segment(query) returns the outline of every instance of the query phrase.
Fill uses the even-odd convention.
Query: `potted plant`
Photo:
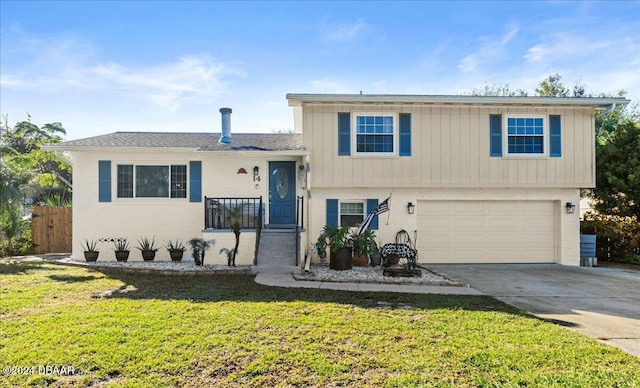
[[[144,261],[150,261],[154,260],[156,252],[157,252],[158,248],[155,248],[155,237],[151,241],[146,237],[141,238],[138,241],[139,246],[135,248],[140,249]]]
[[[374,250],[369,256],[370,256],[371,266],[376,267],[376,266],[380,266],[382,262],[382,259],[380,251],[380,247],[383,246],[382,241],[380,238],[378,238]]]
[[[175,243],[169,240],[165,247],[169,252],[172,261],[181,261],[183,256],[184,252],[186,249],[183,244],[182,241],[176,240]]]
[[[375,240],[375,231],[368,229],[360,234],[352,234],[351,239],[353,250],[353,265],[366,267],[369,263],[369,255],[373,253],[377,250],[377,246]]]
[[[201,238],[193,238],[188,242],[192,249],[192,254],[196,266],[200,266],[204,265],[204,261],[205,253],[210,247],[214,246],[215,242],[214,240],[205,240]]]
[[[128,240],[125,238],[119,238],[114,241],[115,251],[116,260],[119,261],[125,262],[128,258],[130,253]]]
[[[325,226],[316,243],[316,248],[320,257],[326,257],[326,248],[329,247],[330,253],[330,268],[337,270],[344,270],[352,268],[351,255],[351,245],[349,237],[349,226],[344,226],[338,229],[338,228]]]
[[[85,239],[84,243],[80,243],[84,251],[84,256],[86,261],[88,262],[92,262],[97,261],[99,255],[99,251],[96,250],[97,242],[98,241],[93,240],[89,240]]]

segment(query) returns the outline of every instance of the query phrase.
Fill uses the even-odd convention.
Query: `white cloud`
[[[98,65],[89,69],[94,74],[111,85],[127,89],[165,108],[174,109],[184,103],[207,104],[211,102],[225,90],[225,76],[242,76],[241,72],[231,69],[228,65],[214,62],[208,55],[179,58],[177,61],[157,66],[134,68],[126,68],[118,64]]]
[[[546,38],[547,42],[537,44],[528,49],[524,57],[529,62],[551,62],[555,60],[560,59],[590,56],[599,51],[613,45],[618,45],[614,42],[610,42],[605,40],[589,39],[568,33],[554,35]]]
[[[366,32],[370,27],[369,25],[360,19],[350,22],[331,23],[326,19],[321,23],[320,30],[321,38],[324,43],[341,43],[350,42],[355,40]]]
[[[132,96],[144,99],[165,109],[176,109],[185,103],[206,104],[211,102],[223,93],[228,80],[245,76],[239,65],[217,62],[208,55],[197,55],[185,56],[169,62],[148,66],[129,66],[114,62],[105,62],[97,59],[96,51],[88,42],[70,37],[58,39],[23,39],[20,53],[22,66],[3,70],[0,80],[0,84],[4,88],[38,91],[57,91],[69,88],[104,92],[113,91],[123,96]]]
[[[491,36],[479,38],[482,43],[479,49],[463,58],[458,65],[458,69],[464,73],[468,73],[474,71],[484,65],[497,61],[507,53],[506,46],[518,33],[518,28],[514,26],[509,26],[508,31],[502,36]]]

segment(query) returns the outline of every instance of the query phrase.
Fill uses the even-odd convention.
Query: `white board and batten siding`
[[[319,105],[303,106],[304,143],[310,153],[313,167],[312,182],[314,187],[403,187],[409,188],[446,187],[474,188],[481,187],[545,187],[564,188],[569,187],[586,188],[595,186],[593,127],[593,110],[587,107],[567,107],[459,106],[381,105]],[[382,112],[411,114],[411,157],[400,157],[338,156],[338,112]],[[491,157],[489,147],[489,117],[493,114],[506,114],[557,115],[561,116],[562,140],[562,157]]]
[[[552,263],[556,262],[557,249],[556,236],[557,204],[553,201],[418,201],[418,250],[420,255],[419,260],[424,263]]]

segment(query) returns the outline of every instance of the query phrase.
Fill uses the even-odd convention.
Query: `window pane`
[[[358,215],[362,215],[363,213],[363,203],[358,203],[342,202],[340,205],[340,210],[341,214]]]
[[[544,152],[543,145],[544,136],[509,136],[508,141],[508,152],[516,154],[541,154]]]
[[[187,178],[187,170],[186,165],[171,165],[171,198],[186,198]]]
[[[133,198],[133,165],[117,165],[117,198]]]
[[[169,197],[169,166],[136,166],[136,197]]]
[[[350,227],[354,227],[359,225],[363,221],[364,217],[364,206],[363,202],[340,202],[340,225],[342,226],[346,225]]]
[[[341,215],[340,225],[343,226],[355,227],[362,223],[363,219],[363,215],[357,216],[359,215]]]

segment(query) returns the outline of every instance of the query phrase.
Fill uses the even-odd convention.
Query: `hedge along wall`
[[[597,256],[599,260],[619,262],[628,262],[640,264],[640,221],[633,217],[624,217],[600,215],[587,213],[581,223],[581,234],[593,234],[597,235],[596,243],[597,245]]]

